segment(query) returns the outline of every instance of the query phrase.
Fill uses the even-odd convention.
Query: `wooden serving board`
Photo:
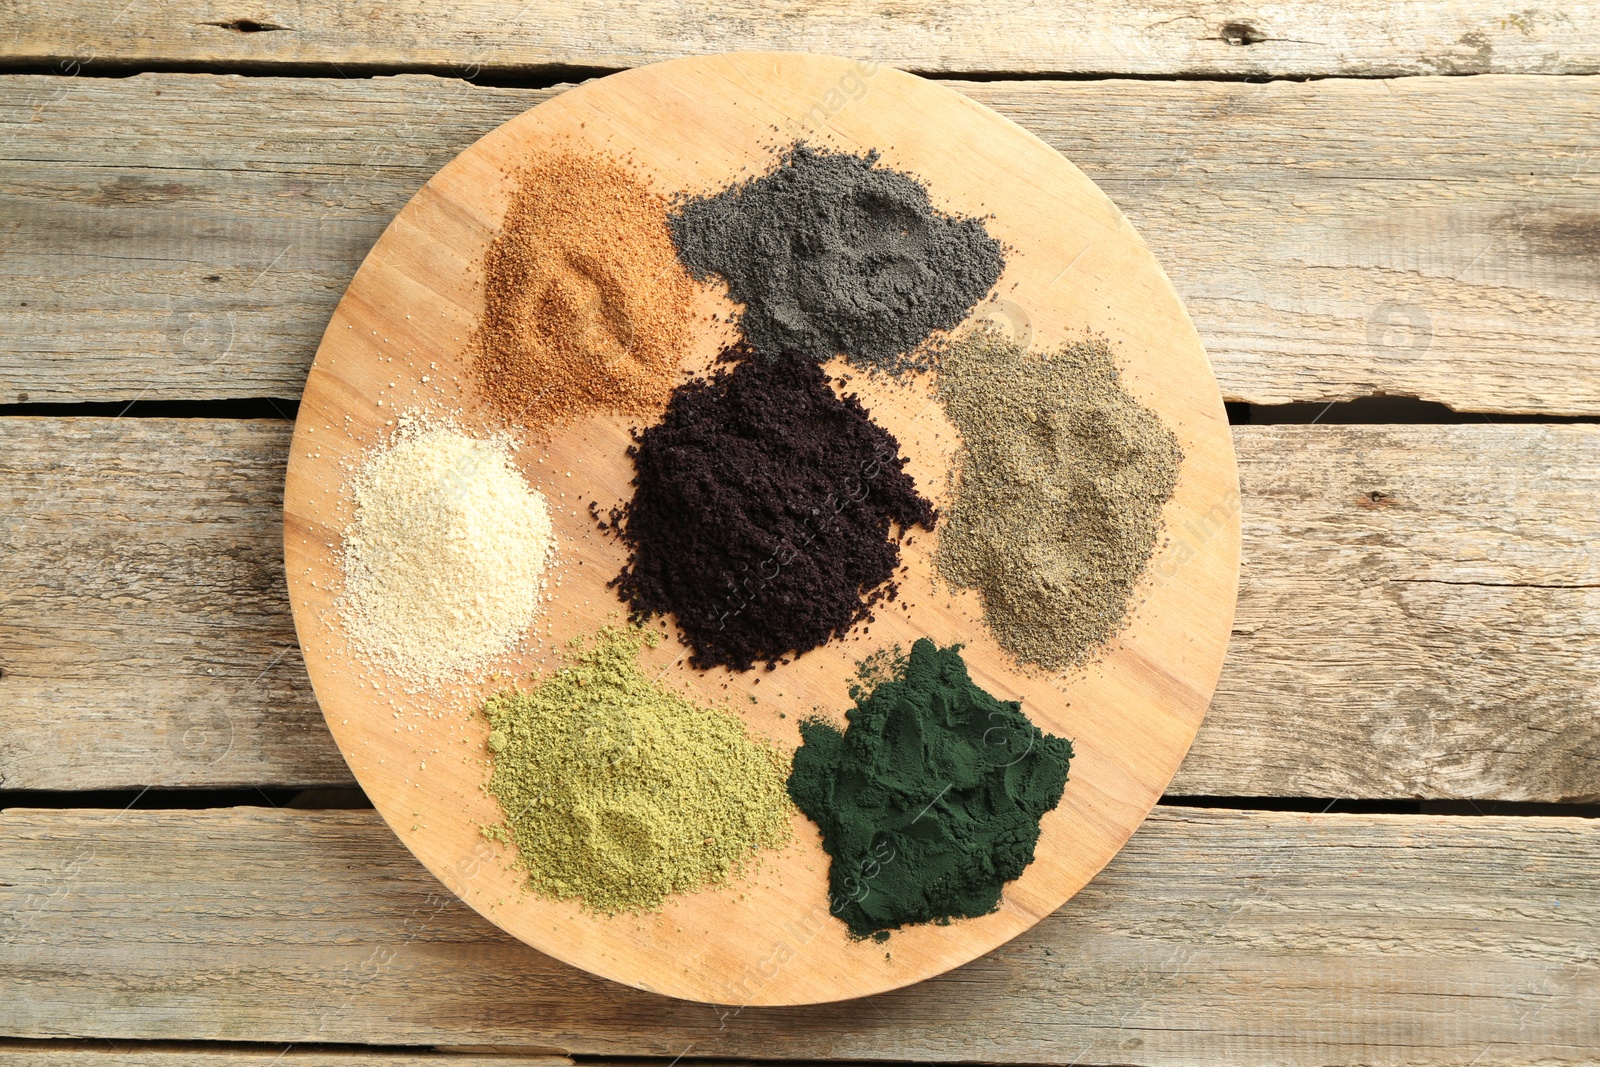
[[[895,70],[834,58],[764,52],[684,59],[632,70],[582,85],[510,121],[463,152],[416,194],[371,250],[332,318],[306,385],[292,446],[285,500],[285,556],[295,620],[311,678],[334,738],[368,795],[398,836],[449,889],[510,934],[563,961],[644,990],[727,1005],[801,1004],[864,996],[922,980],[993,950],[1063,904],[1105,865],[1145,817],[1188,750],[1218,679],[1232,621],[1238,574],[1240,496],[1224,406],[1200,341],[1166,277],[1118,209],[1078,170],[1031,134],[953,91]],[[903,548],[902,606],[777,670],[691,672],[675,639],[648,654],[668,682],[700,701],[726,703],[754,730],[792,749],[799,719],[818,710],[841,719],[855,663],[872,651],[924,637],[963,644],[974,681],[1001,698],[1016,699],[1040,727],[1073,740],[1077,753],[1062,803],[1045,818],[1036,859],[989,917],[897,931],[887,943],[853,942],[827,908],[827,860],[812,824],[796,815],[794,843],[730,884],[672,900],[658,914],[603,916],[527,893],[511,855],[479,832],[501,815],[484,790],[487,727],[477,708],[505,679],[411,695],[348,650],[337,611],[340,535],[353,517],[349,474],[407,410],[449,412],[464,429],[495,428],[497,420],[473,391],[463,352],[483,306],[478,266],[507,208],[511,176],[530,155],[555,149],[597,150],[628,158],[663,191],[708,191],[769,164],[773,147],[800,138],[849,150],[880,149],[884,164],[920,175],[941,209],[984,217],[1010,254],[988,315],[1037,345],[1056,345],[1094,329],[1113,339],[1126,384],[1176,432],[1186,457],[1166,518],[1170,542],[1158,552],[1129,625],[1100,660],[1059,676],[1019,668],[988,635],[975,593],[953,593],[933,575],[934,536],[918,530]],[[625,560],[619,544],[597,532],[588,505],[606,510],[629,497],[628,422],[596,417],[524,445],[518,464],[553,505],[561,560],[533,635],[497,667],[511,676],[546,670],[563,642],[624,614],[608,583]],[[945,506],[958,439],[924,375],[900,383],[849,374],[874,418],[898,437],[920,489]],[[731,334],[709,321],[686,368],[705,367]],[[726,297],[707,289],[701,311],[727,313]]]

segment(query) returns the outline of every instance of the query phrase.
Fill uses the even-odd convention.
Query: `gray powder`
[[[935,332],[956,326],[997,281],[1004,267],[1003,247],[988,234],[981,219],[949,215],[934,209],[925,186],[909,174],[877,166],[877,151],[855,156],[797,143],[782,153],[774,169],[709,196],[682,200],[669,218],[669,229],[683,264],[698,281],[717,275],[726,281],[732,299],[743,306],[739,322],[748,341],[764,356],[792,350],[822,362],[842,353],[861,366],[897,371],[918,361],[906,359]]]
[[[1101,648],[1125,624],[1133,592],[1155,549],[1162,527],[1162,509],[1174,491],[1183,454],[1172,431],[1121,386],[1108,342],[1098,336],[1050,353],[1026,352],[996,327],[987,324],[954,341],[939,361],[938,393],[962,438],[956,499],[939,539],[937,565],[952,584],[980,591],[987,621],[999,644],[1020,661],[1058,670],[1079,665]]]

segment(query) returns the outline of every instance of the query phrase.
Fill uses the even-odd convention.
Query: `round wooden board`
[[[293,441],[285,500],[285,557],[294,614],[310,677],[336,742],[373,803],[410,850],[459,897],[513,936],[565,962],[642,989],[694,1000],[743,1005],[803,1004],[863,996],[910,984],[964,963],[1004,943],[1062,905],[1105,865],[1148,813],[1186,753],[1213,693],[1230,632],[1238,578],[1239,494],[1226,411],[1198,337],[1166,277],[1117,208],[1078,170],[1031,134],[951,90],[899,71],[836,58],[775,53],[683,59],[628,71],[582,85],[514,119],[461,153],[412,199],[374,246],[333,315],[307,382]],[[496,424],[473,390],[463,353],[483,306],[478,267],[507,207],[511,175],[535,152],[589,148],[628,158],[663,191],[708,191],[769,164],[773,147],[800,138],[848,150],[880,149],[884,164],[920,175],[943,210],[981,216],[1010,250],[996,300],[980,311],[1045,347],[1097,330],[1113,339],[1125,383],[1177,433],[1186,457],[1166,516],[1169,543],[1158,552],[1129,625],[1100,659],[1065,676],[1020,669],[989,636],[974,593],[954,594],[932,577],[933,536],[919,532],[904,549],[903,609],[881,610],[875,623],[776,670],[691,672],[675,639],[648,654],[674,686],[700,700],[728,704],[756,731],[793,748],[799,719],[817,709],[841,719],[855,662],[872,651],[924,637],[963,644],[974,681],[1076,745],[1063,802],[1045,818],[1036,859],[989,917],[897,931],[887,943],[852,942],[827,909],[827,860],[812,824],[796,815],[794,842],[735,883],[671,900],[659,914],[606,917],[528,894],[509,854],[479,833],[500,814],[484,792],[486,724],[476,709],[496,682],[412,695],[347,650],[338,613],[340,540],[353,512],[348,478],[366,451],[390,437],[397,414],[427,407],[471,431]],[[598,417],[521,448],[518,464],[554,505],[561,560],[534,637],[496,666],[516,676],[548,667],[562,641],[619,618],[623,608],[606,584],[625,560],[619,545],[598,533],[587,506],[609,509],[629,496],[628,423]],[[920,489],[944,506],[957,439],[924,375],[897,383],[853,373],[850,386],[900,442]],[[708,323],[688,366],[706,366],[728,334]],[[730,311],[725,298],[707,289],[701,310]]]

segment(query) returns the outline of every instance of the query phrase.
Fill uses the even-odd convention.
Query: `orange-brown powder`
[[[540,429],[603,410],[646,416],[664,407],[689,340],[693,282],[679,262],[666,225],[667,201],[614,158],[564,153],[536,159],[521,172],[508,214],[484,261],[485,311],[473,344],[473,366],[479,389],[502,414],[526,427]]]

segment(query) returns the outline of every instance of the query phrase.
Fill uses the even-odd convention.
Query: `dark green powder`
[[[1019,702],[998,700],[972,683],[957,646],[940,649],[925,638],[915,643],[908,657],[885,661],[882,655],[863,662],[845,732],[818,718],[801,723],[802,746],[795,755],[787,789],[798,807],[818,825],[830,858],[830,904],[856,938],[883,938],[902,925],[984,915],[998,908],[1003,884],[1018,877],[1033,859],[1041,817],[1060,802],[1072,753],[1070,741],[1045,734],[1021,712]]]

